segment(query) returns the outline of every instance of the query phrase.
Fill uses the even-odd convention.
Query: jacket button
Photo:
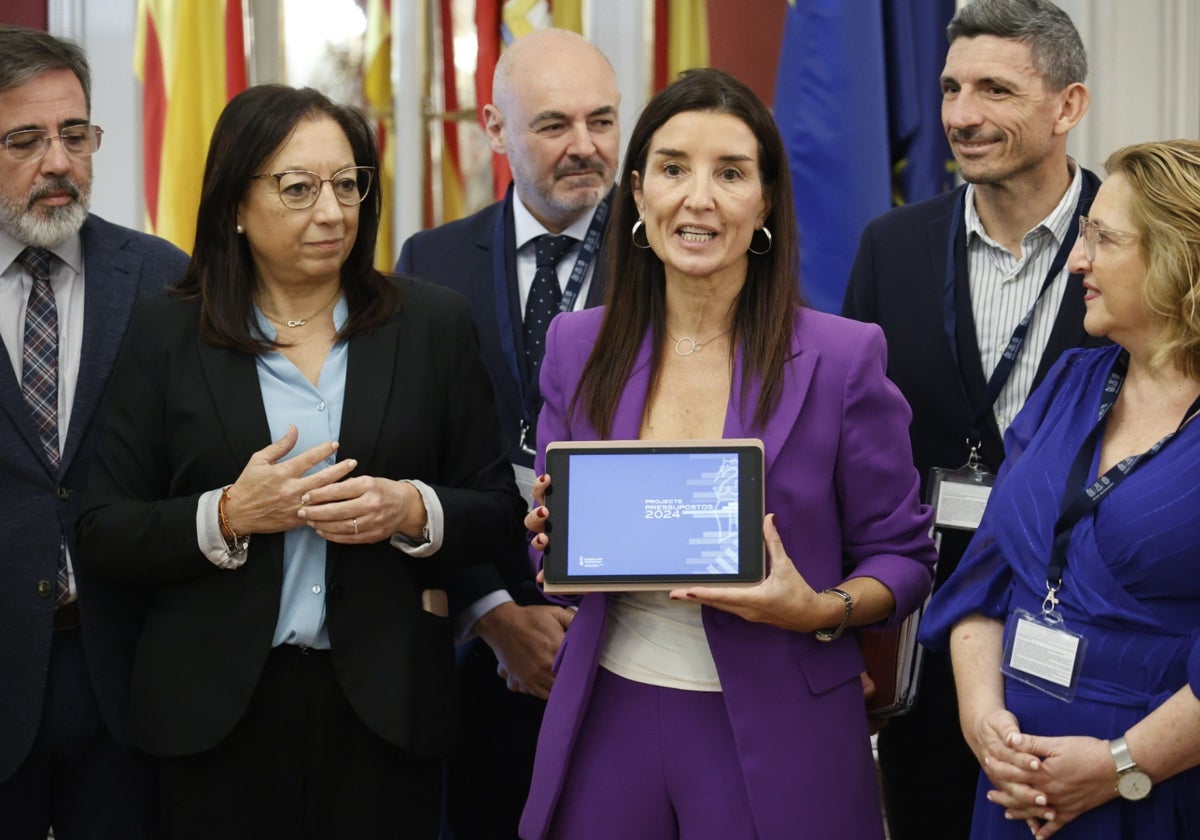
[[[37,593],[40,597],[47,598],[52,594],[53,590],[52,584],[46,580],[39,580],[37,584]]]
[[[70,497],[72,492],[69,488],[65,487],[59,487],[57,490],[57,495],[60,501],[67,501]]]

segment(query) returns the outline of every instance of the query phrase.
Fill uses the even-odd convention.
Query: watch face
[[[1150,778],[1143,772],[1139,770],[1127,770],[1120,775],[1117,784],[1117,788],[1120,795],[1127,800],[1139,800],[1145,798],[1150,792],[1152,785]]]

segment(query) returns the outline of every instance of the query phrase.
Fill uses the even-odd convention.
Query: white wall
[[[1200,138],[1200,2],[1190,0],[1058,0],[1079,27],[1089,54],[1092,100],[1089,114],[1072,134],[1071,151],[1086,166],[1099,171],[1105,157],[1117,147],[1132,142],[1183,137]],[[144,214],[140,192],[141,129],[140,90],[133,71],[136,0],[49,0],[51,32],[81,41],[88,53],[93,67],[93,116],[105,129],[104,144],[95,161],[96,181],[92,208],[114,222],[141,228]],[[648,86],[645,47],[650,0],[592,0],[585,9],[586,31],[613,61],[623,93],[621,120],[628,131],[644,103]],[[405,136],[409,145],[397,151],[398,183],[420,184],[421,58],[416,47],[423,24],[417,0],[394,2],[394,81],[398,92],[398,123],[413,128]],[[257,11],[254,80],[271,81],[278,54],[269,41],[278,28],[270,19],[275,0],[252,0]],[[397,214],[398,243],[419,224],[419,195],[405,197]]]

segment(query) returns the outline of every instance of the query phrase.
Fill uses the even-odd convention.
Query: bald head
[[[620,99],[615,74],[607,58],[586,39],[566,30],[542,29],[518,39],[506,49],[498,63],[493,82],[493,102],[484,108],[485,127],[493,150],[508,157],[517,194],[532,214],[550,231],[560,232],[594,207],[607,194],[615,176],[620,143],[618,117]]]

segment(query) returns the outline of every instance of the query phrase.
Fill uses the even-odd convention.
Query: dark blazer
[[[4,547],[0,574],[0,724],[0,782],[8,778],[27,756],[38,729],[50,658],[55,582],[60,540],[65,537],[74,562],[81,617],[82,636],[92,686],[107,726],[119,742],[124,734],[130,664],[141,610],[137,589],[96,579],[79,559],[74,529],[100,429],[96,410],[125,335],[135,301],[158,296],[186,270],[187,255],[165,241],[89,216],[81,231],[85,271],[84,320],[80,366],[70,422],[59,468],[51,470],[11,365],[0,363],[0,543]]]
[[[914,413],[910,431],[914,460],[924,485],[932,467],[961,467],[968,457],[967,439],[974,405],[978,404],[986,384],[972,317],[957,317],[956,347],[952,347],[943,319],[951,218],[955,202],[962,203],[964,187],[950,193],[890,211],[869,223],[863,232],[846,291],[842,315],[882,326],[888,345],[888,374],[909,401]],[[1083,329],[1084,306],[1081,275],[1072,274],[1058,308],[1054,327],[1036,372],[1035,387],[1065,349],[1105,343],[1089,337]],[[994,472],[1003,460],[1003,442],[993,418],[989,417],[983,431],[982,458]],[[955,249],[959,266],[958,307],[970,313],[969,290],[965,281],[965,236],[960,229]],[[1099,178],[1084,169],[1083,202],[1085,214],[1099,186]],[[937,579],[942,580],[954,568],[943,553]]]
[[[512,204],[514,196],[511,186],[506,198],[469,217],[412,235],[404,244],[395,271],[409,274],[455,290],[466,297],[479,334],[480,346],[495,393],[497,410],[509,446],[509,460],[532,466],[532,459],[519,448],[519,426],[523,413],[523,396],[528,378],[517,280],[515,238]],[[520,550],[512,561],[499,560],[499,567],[482,565],[456,573],[451,604],[455,611],[498,589],[507,589],[519,603],[539,602],[525,552]],[[598,259],[584,306],[593,307],[602,303],[604,290],[603,273]],[[497,253],[496,243],[503,243],[503,253]],[[498,266],[503,266],[502,277],[495,274]]]
[[[271,441],[252,355],[208,345],[197,334],[197,304],[170,299],[140,311],[113,376],[106,405],[108,432],[102,442],[80,525],[80,538],[93,573],[151,584],[150,602],[133,672],[131,708],[133,742],[155,756],[187,755],[211,749],[234,728],[247,706],[271,646],[282,586],[282,534],[253,535],[246,563],[238,570],[220,570],[197,547],[195,515],[199,494],[233,482],[252,454]],[[355,713],[380,737],[417,755],[436,756],[448,749],[454,722],[453,648],[449,620],[421,610],[421,591],[444,586],[446,567],[471,561],[491,545],[518,538],[524,507],[514,485],[495,422],[491,394],[466,306],[457,295],[413,280],[399,279],[404,305],[381,329],[351,339],[338,457],[359,460],[355,474],[424,480],[434,488],[445,510],[445,543],[436,556],[412,559],[385,542],[367,546],[327,545],[326,618],[336,675]]]

